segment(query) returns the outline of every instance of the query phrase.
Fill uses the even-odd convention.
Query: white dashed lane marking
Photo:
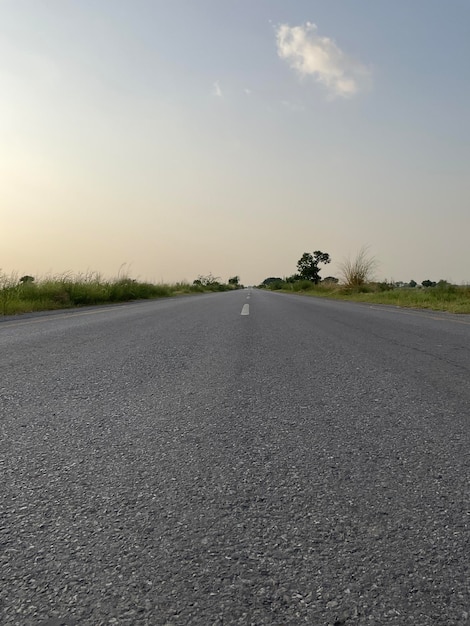
[[[241,313],[241,315],[248,315],[250,314],[249,309],[249,304],[244,304]]]

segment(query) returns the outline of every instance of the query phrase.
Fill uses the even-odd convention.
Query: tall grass
[[[340,272],[343,283],[348,287],[352,288],[359,287],[371,281],[375,270],[377,266],[377,262],[375,258],[369,254],[367,246],[363,246],[358,252],[354,258],[349,257],[340,264]]]
[[[114,279],[107,280],[97,273],[75,274],[67,274],[47,277],[37,280],[27,280],[22,282],[16,274],[8,275],[0,271],[0,315],[6,315],[46,310],[51,310],[75,307],[149,299],[194,293],[227,290],[233,288],[225,284],[218,284],[217,289],[200,285],[193,285],[183,282],[179,282],[175,284],[155,284],[147,282],[141,282],[122,275]]]
[[[396,287],[391,283],[385,283],[371,282],[353,286],[342,284],[321,283],[316,285],[307,281],[297,281],[293,283],[284,282],[280,285],[270,289],[305,295],[379,304],[387,304],[402,307],[426,309],[459,313],[470,313],[470,285],[456,286],[441,280],[435,287]]]
[[[16,274],[8,275],[4,273],[0,269],[0,314],[7,314],[12,302],[17,298],[17,295],[19,283],[18,278]]]
[[[347,290],[337,296],[357,301],[381,304],[387,304],[401,307],[418,308],[457,313],[470,313],[470,285],[457,286],[442,282],[435,287],[417,288],[396,288],[383,291],[378,284],[369,285],[369,289],[362,291]]]

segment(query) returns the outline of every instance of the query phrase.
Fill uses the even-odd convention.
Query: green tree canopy
[[[320,272],[319,263],[328,264],[331,260],[329,254],[318,250],[311,253],[304,253],[297,263],[297,268],[301,279],[309,280],[316,284],[320,282],[319,270]]]
[[[20,278],[19,282],[23,284],[27,283],[31,283],[35,280],[33,276],[27,275],[25,275]]]

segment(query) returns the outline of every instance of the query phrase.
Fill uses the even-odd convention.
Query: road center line
[[[249,315],[249,304],[244,304],[241,313],[241,315]]]

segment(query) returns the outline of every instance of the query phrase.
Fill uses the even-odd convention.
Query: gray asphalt
[[[470,624],[470,462],[470,317],[242,290],[234,292],[5,319],[0,321],[0,460],[1,466],[0,569],[0,623],[6,625],[233,625],[300,624],[325,625],[415,624],[420,626]],[[243,304],[249,304],[249,315],[241,315]]]

